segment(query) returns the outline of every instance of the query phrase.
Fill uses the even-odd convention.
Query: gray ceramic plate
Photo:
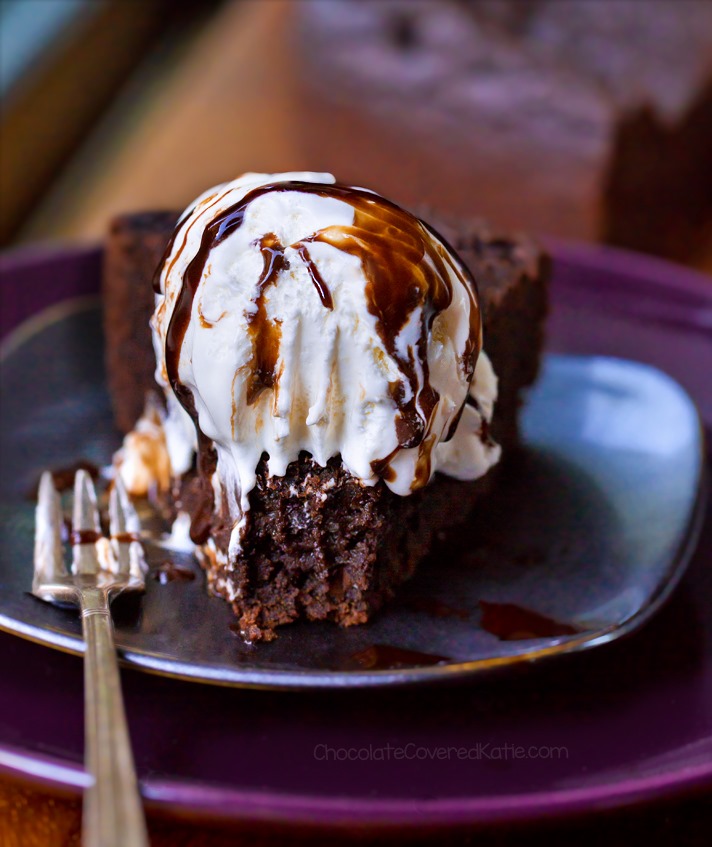
[[[445,680],[553,657],[605,643],[640,626],[660,606],[680,578],[694,544],[702,499],[703,444],[697,411],[686,393],[666,375],[648,366],[611,358],[549,356],[523,415],[524,448],[504,473],[497,491],[471,519],[464,533],[439,547],[392,604],[367,625],[344,630],[330,624],[298,624],[283,628],[274,642],[249,647],[229,629],[235,619],[225,603],[206,594],[203,577],[191,556],[171,555],[173,562],[194,572],[196,578],[162,583],[150,577],[143,601],[116,609],[117,644],[126,664],[162,674],[231,686],[338,687]],[[27,495],[41,468],[61,466],[80,458],[105,465],[121,439],[112,424],[103,371],[100,323],[96,304],[81,302],[37,321],[6,346],[2,370],[3,405],[1,447],[0,627],[69,652],[81,652],[80,625],[75,612],[49,606],[30,596],[33,504]],[[149,548],[149,561],[155,569],[168,558],[165,550]]]

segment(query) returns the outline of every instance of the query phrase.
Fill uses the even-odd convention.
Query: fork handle
[[[84,794],[82,847],[148,847],[149,843],[142,803],[139,791],[124,708],[107,592],[100,589],[84,590],[82,600],[82,625],[85,644],[84,687],[85,691],[85,764],[92,781]]]

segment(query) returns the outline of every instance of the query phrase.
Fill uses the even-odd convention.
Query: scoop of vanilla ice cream
[[[337,185],[331,174],[301,173],[249,174],[203,193],[181,218],[161,271],[152,322],[158,381],[165,387],[173,421],[182,417],[183,438],[166,439],[172,461],[185,465],[185,444],[195,441],[215,447],[214,488],[227,503],[235,522],[231,550],[239,550],[239,537],[261,455],[268,454],[268,473],[281,476],[303,450],[321,465],[338,454],[348,471],[368,486],[381,478],[396,494],[405,495],[427,483],[437,470],[464,480],[480,477],[499,459],[499,448],[484,436],[482,422],[491,418],[497,380],[481,348],[481,323],[473,281],[455,254],[424,224],[374,193]]]

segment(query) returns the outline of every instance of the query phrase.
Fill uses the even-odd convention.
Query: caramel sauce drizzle
[[[434,319],[452,303],[452,292],[448,268],[463,280],[470,297],[470,331],[461,364],[465,376],[470,379],[481,344],[481,317],[474,280],[464,264],[453,261],[452,249],[438,233],[391,201],[365,190],[342,185],[286,181],[259,186],[246,194],[240,201],[218,214],[204,229],[198,251],[186,269],[166,334],[165,355],[167,376],[174,393],[193,420],[198,434],[198,469],[201,476],[209,479],[216,467],[216,454],[211,441],[200,431],[193,393],[178,379],[180,352],[191,317],[193,301],[211,251],[241,227],[248,207],[260,197],[272,192],[297,192],[339,199],[355,209],[352,225],[327,227],[292,245],[298,252],[325,308],[333,309],[333,297],[309,254],[308,243],[323,242],[359,259],[366,277],[366,306],[376,319],[376,328],[387,352],[397,363],[405,378],[391,383],[390,393],[398,409],[396,428],[399,449],[425,445],[439,395],[429,382],[427,343]],[[253,351],[246,403],[254,403],[262,391],[275,386],[281,331],[279,323],[268,319],[264,295],[286,265],[283,247],[273,233],[268,233],[258,241],[264,265],[257,287],[256,311],[248,316]],[[402,355],[396,347],[396,339],[416,307],[421,309],[420,331],[415,352],[422,365],[422,385],[420,389],[414,354]],[[391,456],[372,463],[373,472],[386,479],[392,478]],[[161,267],[171,255],[180,224],[167,248],[153,284],[160,290]],[[196,543],[203,543],[209,531],[202,520],[199,534],[191,526],[191,536]],[[426,455],[416,474],[427,482],[429,459]],[[214,505],[212,486],[206,484],[207,508]],[[185,237],[171,267],[186,243]],[[432,236],[444,246],[432,242]]]

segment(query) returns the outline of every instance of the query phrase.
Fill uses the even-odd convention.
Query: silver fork
[[[61,536],[62,518],[60,497],[49,472],[42,474],[36,511],[33,594],[46,601],[79,604],[85,648],[84,682],[85,694],[85,766],[92,780],[84,795],[82,841],[84,847],[148,847],[148,839],[125,715],[114,641],[110,602],[125,591],[143,591],[145,562],[142,545],[139,540],[140,523],[119,477],[115,480],[109,502],[110,538],[102,535],[94,486],[88,472],[81,470],[75,475],[72,533],[72,573],[64,565]]]

